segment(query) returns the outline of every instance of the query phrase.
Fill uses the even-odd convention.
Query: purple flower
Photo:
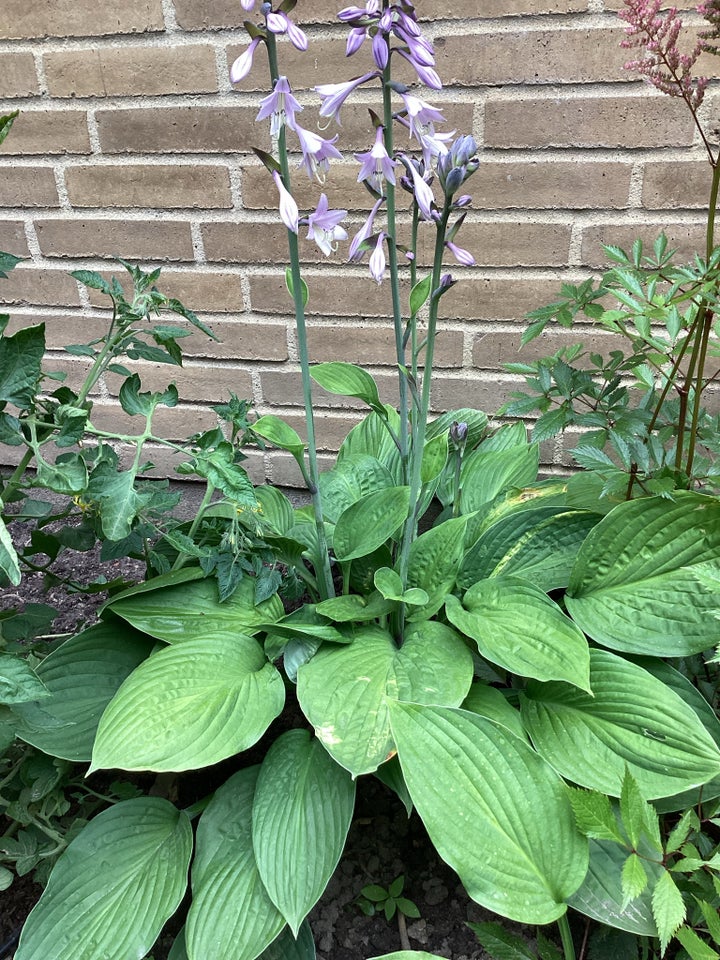
[[[342,155],[333,144],[338,140],[338,135],[330,139],[325,139],[313,132],[305,129],[298,124],[294,128],[299,138],[303,157],[301,164],[306,170],[310,178],[314,177],[322,184],[329,169],[329,159],[342,159]]]
[[[379,285],[383,280],[386,267],[386,259],[384,249],[385,232],[381,231],[378,236],[377,242],[368,264],[371,276]]]
[[[357,178],[358,182],[367,181],[376,193],[383,193],[383,178],[387,180],[394,186],[395,182],[394,168],[396,164],[390,157],[385,147],[383,139],[384,128],[380,125],[377,129],[375,143],[372,149],[367,152],[355,154],[356,159],[361,163],[361,168]]]
[[[281,75],[276,82],[273,92],[261,100],[261,108],[255,120],[260,121],[271,116],[271,137],[276,139],[282,126],[285,125],[293,129],[295,128],[295,113],[301,111],[303,108],[292,94],[287,78]]]
[[[272,175],[278,189],[280,196],[279,210],[281,218],[287,229],[297,234],[298,230],[299,212],[296,202],[283,183],[279,173],[275,170]]]
[[[353,262],[359,261],[365,253],[360,249],[361,245],[371,236],[375,217],[379,209],[385,198],[381,197],[376,202],[360,229],[352,239],[348,253],[348,259]]]
[[[445,245],[455,258],[457,262],[465,266],[471,266],[475,265],[475,259],[469,251],[456,245],[451,241],[446,241]]]
[[[339,113],[346,99],[358,86],[379,75],[375,70],[343,83],[318,85],[314,88],[323,100],[318,114],[323,117],[334,118],[336,122],[340,124]]]
[[[255,0],[240,0],[240,4],[243,9],[248,12],[253,10],[255,4]]]
[[[435,220],[433,213],[434,196],[429,184],[425,181],[413,163],[409,161],[406,166],[412,176],[413,184],[413,193],[422,217],[427,220]]]
[[[376,64],[382,71],[387,66],[389,58],[389,48],[386,36],[378,29],[372,39],[372,52]]]
[[[359,50],[367,36],[367,31],[363,28],[352,28],[349,33],[346,44],[346,56],[349,57]]]
[[[266,21],[268,30],[276,34],[282,34],[286,33],[291,42],[298,50],[303,51],[307,50],[308,44],[308,40],[306,34],[285,14],[281,12],[272,12],[267,15]]]
[[[454,132],[441,134],[436,133],[434,125],[437,122],[445,122],[444,117],[441,112],[421,99],[407,93],[402,93],[401,97],[407,110],[407,118],[405,122],[410,131],[410,135],[415,137],[421,145],[425,162],[428,163],[430,157],[444,155],[447,151],[446,142],[452,139]]]
[[[316,210],[308,216],[308,239],[313,239],[321,251],[327,256],[337,249],[337,241],[347,239],[347,231],[338,224],[347,214],[347,210],[329,210],[327,196],[322,193]]]
[[[434,67],[425,65],[416,60],[408,53],[399,47],[397,52],[407,60],[414,68],[420,81],[430,88],[438,90],[442,89],[442,82]]]
[[[253,58],[258,45],[261,41],[260,36],[253,40],[242,54],[233,63],[230,70],[230,78],[232,83],[238,83],[247,76],[251,69],[253,64]]]

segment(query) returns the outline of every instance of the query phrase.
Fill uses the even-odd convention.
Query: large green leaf
[[[341,445],[337,458],[338,462],[351,455],[358,454],[369,455],[377,459],[390,470],[396,485],[402,483],[402,472],[398,449],[388,428],[389,424],[397,437],[400,432],[400,417],[395,409],[385,404],[383,417],[372,411],[350,431]]]
[[[669,687],[640,667],[604,650],[591,650],[590,684],[593,695],[561,683],[529,683],[521,703],[524,723],[538,751],[568,780],[613,796],[619,796],[626,766],[647,799],[671,796],[682,790],[707,782],[720,772],[720,751],[692,709]]]
[[[446,598],[446,611],[448,618],[461,632],[475,640],[482,656],[516,674],[541,680],[561,680],[589,690],[589,652],[586,638],[546,594],[528,581],[518,577],[499,577],[478,582],[463,595],[462,602],[452,595]]]
[[[25,659],[20,656],[0,653],[0,704],[6,705],[21,704],[35,700],[43,699],[49,697],[49,692],[30,665]]]
[[[336,557],[341,561],[347,561],[370,554],[392,536],[407,518],[409,506],[410,488],[405,486],[382,489],[370,494],[350,506],[339,516],[333,535],[333,546]]]
[[[11,403],[22,410],[29,409],[33,402],[38,383],[42,375],[41,363],[45,350],[45,328],[44,323],[19,330],[11,336],[1,336],[0,341],[0,403]]]
[[[318,741],[306,731],[297,729],[289,731],[276,740],[265,757],[258,777],[252,813],[252,838],[258,870],[271,899],[282,913],[296,936],[304,918],[322,894],[342,854],[354,807],[355,785],[351,777],[332,760]]]
[[[472,656],[463,641],[452,629],[437,621],[423,621],[408,627],[403,645],[398,648],[390,634],[374,625],[357,629],[352,645],[343,648],[324,646],[298,673],[298,698],[303,711],[314,727],[318,737],[335,760],[355,776],[373,771],[390,756],[394,748],[388,711],[388,699],[459,706],[469,690],[473,673]]]
[[[567,898],[579,888],[588,866],[587,841],[577,832],[565,786],[546,762],[514,734],[489,719],[460,710],[392,702],[390,708],[392,729],[405,779],[412,798],[438,853],[458,874],[469,895],[480,904],[504,916],[525,923],[547,924],[565,914]]]
[[[276,939],[262,953],[260,960],[315,960],[316,954],[312,932],[309,922],[304,920],[295,939],[289,927],[285,927]]]
[[[47,657],[35,670],[50,695],[37,703],[17,705],[14,710],[17,721],[17,736],[48,754],[74,761],[89,761],[97,728],[101,715],[123,682],[151,653],[154,643],[152,639],[117,621],[112,623],[96,625],[67,640]]]
[[[21,578],[18,556],[13,544],[12,539],[1,514],[3,505],[0,499],[0,573],[4,574],[12,585],[16,586],[20,584]]]
[[[92,473],[88,483],[87,492],[88,500],[94,500],[98,502],[103,533],[108,540],[121,540],[130,535],[138,510],[145,500],[135,487],[136,473],[134,469],[126,471],[118,471],[113,463],[102,462]]]
[[[276,595],[256,606],[254,602],[255,579],[245,575],[231,597],[221,603],[218,598],[217,582],[211,579],[176,583],[170,580],[168,587],[159,583],[161,578],[149,582],[145,590],[130,590],[105,607],[126,620],[139,630],[170,643],[184,642],[206,635],[231,640],[240,632],[255,632],[260,624],[272,622],[284,616],[282,601]]]
[[[464,551],[464,534],[467,523],[466,516],[447,520],[417,537],[412,544],[409,556],[407,585],[411,588],[419,588],[425,590],[429,598],[426,604],[411,612],[409,620],[427,619],[439,610],[446,596],[453,589]]]
[[[188,867],[192,849],[192,830],[188,817],[163,798],[143,797],[119,803],[95,817],[71,843],[58,860],[46,888],[23,929],[15,960],[98,960],[102,958],[142,958],[149,951],[165,922],[175,911],[185,891]]]
[[[265,415],[257,420],[252,426],[253,432],[280,449],[288,451],[296,458],[301,456],[306,445],[294,429],[280,418],[274,415]]]
[[[164,648],[140,665],[122,685],[101,718],[93,752],[91,769],[112,768],[135,770],[176,771],[208,766],[243,750],[255,743],[282,709],[284,702],[284,687],[280,674],[266,658],[258,641],[237,632],[232,639],[208,635]]]
[[[639,499],[618,505],[591,531],[579,553],[570,581],[566,599],[568,612],[583,630],[599,643],[614,649],[653,656],[677,657],[703,651],[717,642],[720,593],[720,499],[689,492],[674,492],[672,501],[662,498]]]
[[[480,448],[465,458],[461,471],[461,512],[465,514],[470,513],[489,503],[502,493],[512,488],[525,486],[533,482],[537,475],[539,460],[538,445],[517,444],[506,448],[487,451],[487,444],[491,441],[486,441]]]
[[[315,365],[311,368],[310,374],[313,380],[329,392],[339,395],[353,397],[363,400],[369,406],[375,410],[384,410],[380,400],[377,386],[372,376],[362,368],[346,362],[328,362]]]
[[[189,960],[206,960],[211,957],[221,957],[225,960],[253,960],[276,938],[286,921],[271,901],[259,875],[252,844],[252,810],[259,765],[238,772],[217,790],[198,823],[195,854],[192,870],[192,903],[188,914],[185,938]]]
[[[656,860],[657,855],[654,851],[643,862],[651,880],[643,892],[624,906],[624,898],[622,888],[622,869],[629,853],[627,849],[611,841],[590,839],[589,844],[590,856],[588,872],[581,886],[569,899],[569,905],[583,914],[610,926],[641,936],[657,937],[657,930],[653,917],[651,902],[653,889],[664,869]]]
[[[545,592],[566,587],[575,558],[584,539],[601,517],[587,511],[568,511],[560,507],[543,506],[514,513],[502,518],[479,537],[465,557],[458,579],[458,586],[465,589],[482,579],[497,576],[517,575],[529,580]]]
[[[336,523],[343,511],[372,493],[394,486],[394,481],[388,469],[377,458],[364,454],[352,454],[340,460],[332,469],[320,475],[319,482],[324,517],[331,523]]]

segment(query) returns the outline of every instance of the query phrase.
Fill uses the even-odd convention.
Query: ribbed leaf
[[[188,817],[163,798],[144,797],[119,803],[95,817],[59,858],[44,892],[25,924],[15,960],[98,960],[102,958],[145,957],[165,922],[178,906],[186,887],[188,866],[192,849],[192,830]]]
[[[523,727],[520,712],[510,704],[508,700],[499,689],[482,682],[474,682],[462,704],[462,709],[484,716],[500,724],[522,739],[527,741],[527,736]]]
[[[335,760],[355,776],[373,771],[390,756],[394,748],[388,712],[388,699],[459,706],[471,685],[473,671],[472,656],[461,638],[450,628],[437,621],[423,621],[408,628],[402,647],[398,648],[389,633],[373,625],[356,630],[354,641],[349,647],[324,646],[298,673],[298,698],[303,711],[314,727],[318,737]]]
[[[219,788],[200,819],[197,830],[196,851],[192,871],[193,900],[188,915],[185,937],[189,960],[204,960],[216,956],[228,960],[253,960],[274,940],[285,925],[285,920],[271,901],[259,876],[252,844],[252,810],[259,765],[239,771]]]
[[[258,777],[252,813],[252,838],[258,870],[271,899],[285,918],[296,936],[304,918],[322,894],[340,858],[350,824],[354,805],[355,785],[348,773],[335,764],[317,739],[300,729],[289,731],[276,740],[266,755]]]
[[[102,716],[94,746],[91,769],[114,768],[133,770],[177,771],[210,765],[241,751],[255,743],[282,709],[285,695],[281,675],[267,659],[257,640],[237,632],[232,640],[208,635],[164,648],[140,665],[122,685]]]
[[[310,374],[312,379],[330,393],[357,398],[362,400],[374,409],[382,409],[377,386],[372,376],[365,370],[352,364],[343,362],[327,362],[312,366]]]
[[[447,596],[446,611],[449,620],[460,631],[475,641],[482,656],[516,674],[541,680],[561,679],[589,691],[589,652],[586,639],[575,625],[545,593],[527,581],[517,577],[504,577],[481,581],[469,589],[460,601],[454,596]]]
[[[319,486],[322,499],[324,516],[330,523],[336,523],[343,511],[372,493],[394,486],[394,481],[388,469],[377,458],[364,454],[353,454],[339,460],[331,470],[321,474],[319,480]]]
[[[392,703],[391,722],[401,764],[411,796],[439,855],[458,873],[469,895],[482,905],[506,917],[526,923],[548,923],[566,913],[565,900],[580,886],[587,868],[587,841],[577,832],[564,785],[557,775],[528,745],[494,721],[464,711],[410,704]]]
[[[247,575],[241,581],[233,595],[221,603],[218,598],[217,582],[210,579],[160,586],[154,589],[128,591],[105,608],[126,620],[139,630],[170,643],[177,643],[194,639],[201,635],[212,634],[216,639],[224,638],[230,641],[240,632],[254,632],[258,624],[272,622],[281,618],[284,614],[282,602],[276,595],[256,606],[254,602],[255,579]]]
[[[13,711],[17,720],[16,734],[19,738],[53,756],[75,761],[89,761],[100,717],[123,682],[151,653],[154,643],[152,639],[118,621],[91,627],[66,641],[49,655],[35,670],[50,694],[38,703],[18,705]]]
[[[465,458],[461,472],[461,512],[465,514],[473,512],[503,492],[515,487],[523,487],[533,482],[537,475],[539,459],[538,445],[516,444],[506,448],[488,450],[489,440],[477,450]]]
[[[646,798],[667,797],[691,786],[706,782],[720,772],[720,751],[693,711],[667,686],[640,667],[606,651],[591,650],[590,685],[593,695],[561,683],[529,683],[521,703],[524,723],[539,753],[569,780],[614,796],[620,795],[626,764]]]
[[[334,531],[333,544],[335,554],[341,562],[365,556],[374,551],[393,535],[407,518],[409,505],[410,487],[402,486],[379,490],[366,496],[346,509],[339,517]]]
[[[315,960],[316,954],[312,931],[308,922],[304,921],[301,926],[296,939],[287,926],[262,954],[259,960]]]
[[[566,597],[567,610],[581,628],[600,644],[618,650],[655,656],[679,657],[705,650],[717,641],[717,621],[720,611],[720,503],[717,498],[682,491],[673,493],[673,501],[662,498],[648,498],[623,503],[614,508],[589,534],[578,555]]]
[[[459,517],[444,522],[417,537],[410,548],[407,583],[408,587],[417,587],[426,591],[429,598],[428,602],[417,610],[411,611],[409,619],[415,620],[427,619],[439,610],[446,595],[453,589],[464,551],[464,534],[468,518]]]

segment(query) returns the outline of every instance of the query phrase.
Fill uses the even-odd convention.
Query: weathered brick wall
[[[276,218],[276,190],[250,151],[252,145],[267,147],[267,134],[254,120],[266,73],[261,52],[251,75],[234,90],[228,79],[229,65],[247,41],[239,0],[2,0],[0,6],[0,112],[23,111],[0,152],[0,248],[29,258],[0,284],[0,299],[11,305],[14,326],[46,320],[51,350],[101,332],[106,318],[99,299],[79,288],[66,272],[81,267],[110,271],[112,255],[164,267],[161,287],[201,314],[222,339],[218,345],[197,334],[182,343],[190,355],[184,369],[143,367],[144,386],[160,387],[174,377],[185,402],[157,417],[167,436],[180,437],[215,421],[206,404],[226,399],[229,390],[252,398],[259,412],[278,412],[302,431],[301,399],[291,307],[284,285],[284,236]],[[433,403],[437,410],[469,404],[493,413],[518,379],[500,371],[500,364],[516,357],[523,313],[552,299],[562,279],[580,278],[601,261],[601,243],[654,237],[662,228],[686,251],[699,244],[709,176],[690,116],[679,101],[659,95],[625,73],[614,0],[416,0],[428,34],[434,39],[443,91],[422,94],[445,111],[450,127],[473,133],[481,147],[482,166],[471,182],[475,202],[460,240],[476,257],[477,267],[453,270],[463,280],[443,299]],[[396,396],[391,337],[386,317],[388,290],[369,280],[366,267],[326,260],[302,239],[310,292],[310,341],[313,360],[344,359],[369,365],[389,402]],[[344,28],[332,22],[342,0],[300,0],[294,14],[311,38],[304,55],[283,42],[280,62],[311,115],[314,84],[350,78],[369,68],[369,51],[344,59]],[[317,391],[319,443],[331,452],[360,414],[357,407]],[[332,206],[347,207],[358,225],[369,204],[351,163],[334,166],[326,189]],[[367,110],[373,95],[366,90],[344,107],[340,144],[347,158],[372,142]],[[254,476],[294,484],[298,474],[280,454],[269,452],[252,460]],[[123,423],[110,379],[96,399],[97,426]],[[300,200],[314,205],[317,191],[299,170],[297,180]],[[707,118],[718,116],[719,94],[711,89],[702,111]],[[561,444],[544,449],[546,464],[564,464]],[[558,348],[559,334],[533,345],[530,355]],[[83,361],[58,360],[73,379]],[[709,57],[703,71],[714,77],[717,63]],[[169,470],[171,459],[158,455],[160,466]]]

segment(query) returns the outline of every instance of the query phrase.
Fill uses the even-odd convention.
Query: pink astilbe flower
[[[683,25],[675,7],[661,12],[662,0],[625,0],[625,9],[618,14],[628,25],[626,29],[627,37],[620,44],[625,49],[639,48],[642,52],[641,56],[626,63],[625,68],[639,73],[658,90],[671,96],[682,97],[695,113],[703,100],[708,81],[706,77],[692,77],[692,70],[697,60],[706,47],[701,37],[697,40],[689,54],[681,53],[677,45]]]

